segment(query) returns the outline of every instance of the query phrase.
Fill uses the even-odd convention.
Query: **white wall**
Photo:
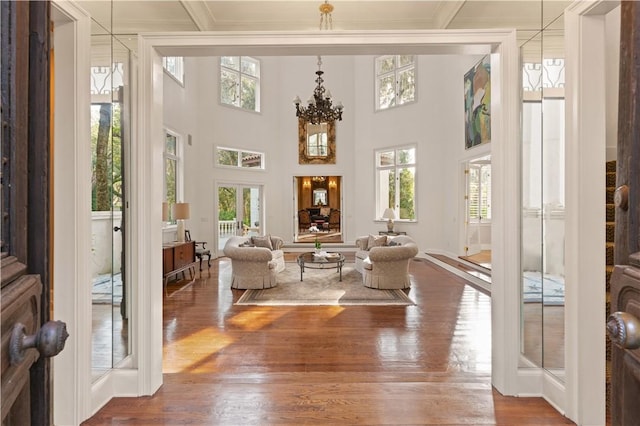
[[[619,74],[620,34],[621,7],[619,6],[605,16],[606,35],[605,42],[606,47],[605,52],[605,80],[607,83],[606,94],[606,161],[616,160],[617,156],[616,150],[617,144],[618,108]]]
[[[462,160],[490,150],[487,146],[466,151],[464,147],[463,108],[463,75],[479,60],[479,56],[440,55],[418,57],[418,102],[383,112],[374,112],[374,56],[330,56],[322,58],[325,86],[345,107],[342,121],[337,123],[337,161],[335,165],[298,165],[297,123],[292,100],[297,94],[303,100],[310,96],[315,86],[316,57],[261,57],[261,113],[249,113],[219,104],[218,57],[186,58],[185,88],[181,87],[165,74],[164,124],[185,136],[192,134],[192,145],[185,144],[185,201],[191,202],[191,218],[186,225],[198,240],[214,241],[214,202],[216,181],[264,184],[266,223],[266,232],[292,240],[294,231],[293,176],[308,175],[343,175],[343,228],[346,242],[384,228],[383,222],[374,222],[374,149],[410,144],[418,145],[418,166],[416,187],[418,223],[397,223],[396,228],[405,231],[419,242],[421,249],[439,250],[458,254],[460,223],[459,214],[461,178],[459,164]],[[222,169],[214,166],[214,149],[216,145],[265,152],[266,171]]]

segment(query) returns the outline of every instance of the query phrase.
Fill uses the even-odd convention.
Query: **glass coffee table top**
[[[335,269],[340,275],[340,281],[342,281],[342,268],[345,262],[345,257],[343,254],[336,252],[320,252],[320,254],[313,252],[308,252],[298,255],[297,262],[300,267],[300,280],[303,281],[304,268],[319,269]]]

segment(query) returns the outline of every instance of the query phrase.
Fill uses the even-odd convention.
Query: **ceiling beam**
[[[467,0],[456,0],[454,1],[440,1],[439,5],[434,18],[435,24],[434,28],[439,29],[446,29],[454,19],[460,10]]]
[[[208,7],[205,1],[184,0],[180,0],[180,2],[194,23],[200,31],[211,31],[215,30],[215,25],[216,21],[211,11]]]

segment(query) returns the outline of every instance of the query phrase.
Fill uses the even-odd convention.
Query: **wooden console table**
[[[191,282],[195,281],[196,262],[195,249],[195,241],[189,241],[185,242],[179,242],[163,243],[163,268],[164,288],[166,293],[168,280],[172,277],[174,277],[179,273],[184,274],[185,271],[189,271]]]

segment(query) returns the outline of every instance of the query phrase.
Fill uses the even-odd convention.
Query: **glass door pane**
[[[222,251],[226,242],[230,237],[235,235],[250,236],[262,234],[262,226],[261,222],[262,212],[261,208],[262,188],[257,185],[223,184],[218,186],[218,250]]]

